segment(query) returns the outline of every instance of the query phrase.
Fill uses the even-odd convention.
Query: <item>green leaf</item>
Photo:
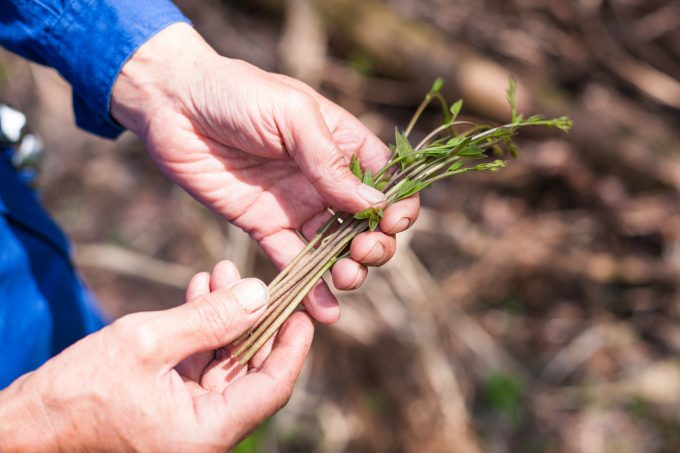
[[[451,117],[450,121],[455,121],[462,108],[463,102],[462,98],[461,100],[456,101],[450,108]]]
[[[411,159],[407,157],[413,152],[413,148],[405,135],[401,133],[398,129],[395,129],[395,140],[397,152],[397,157],[402,158],[401,165],[402,169],[406,167],[410,163]]]
[[[406,179],[399,187],[399,188],[397,196],[398,199],[406,198],[408,193],[412,193],[410,192],[417,186],[418,182],[419,181]]]
[[[428,145],[431,147],[437,147],[446,145],[447,141],[448,141],[448,137],[442,137],[433,141]]]
[[[379,182],[377,181],[376,180],[375,188],[381,191],[387,186],[392,178],[392,174],[388,172],[389,173],[385,173],[379,178]]]
[[[494,172],[506,166],[504,161],[500,160],[496,160],[492,162],[479,164],[472,168],[473,171],[490,171]]]
[[[366,219],[370,218],[375,208],[368,208],[368,209],[361,211],[360,212],[355,214],[354,217],[356,219]]]
[[[395,129],[395,141],[398,154],[401,157],[410,153],[414,150],[413,149],[407,137],[397,129]]]
[[[400,185],[397,196],[397,200],[401,200],[409,197],[425,188],[428,184],[421,181],[407,179]]]
[[[505,162],[501,160],[497,160],[492,162],[484,163],[472,167],[462,168],[453,168],[453,165],[447,172],[447,176],[466,173],[474,171],[490,171],[495,172],[500,169],[505,167]]]
[[[426,156],[440,156],[445,155],[450,153],[451,147],[447,145],[441,146],[429,146],[431,147],[421,149],[418,154]]]
[[[451,147],[449,148],[454,148],[458,147],[464,143],[469,140],[469,137],[459,136],[451,138],[447,143],[447,146]]]
[[[464,162],[462,160],[456,162],[452,165],[449,167],[447,171],[450,172],[455,171],[461,168]]]
[[[537,114],[538,115],[533,115],[528,118],[527,118],[526,122],[529,123],[531,123],[543,121],[545,120],[545,117],[543,115]]]
[[[566,132],[568,132],[571,128],[573,124],[572,120],[568,117],[566,116],[562,116],[551,121],[551,125],[560,129]]]
[[[473,158],[471,159],[478,158],[482,158],[486,157],[484,150],[477,145],[471,144],[465,148],[457,154],[462,157]]]
[[[369,230],[373,231],[377,228],[380,221],[384,214],[383,208],[370,208],[357,214],[354,217],[358,219],[368,219]]]
[[[436,93],[440,92],[443,86],[444,82],[442,78],[438,77],[434,82],[431,88],[430,93]]]
[[[377,226],[377,225],[384,214],[383,208],[376,208],[378,209],[372,207],[358,213],[354,215],[354,219],[361,219],[359,220],[368,219],[369,221],[369,229],[374,230]]]
[[[376,186],[370,169],[367,169],[364,174],[362,182],[366,185],[372,187]]]
[[[350,163],[350,169],[355,176],[360,180],[363,180],[364,175],[363,174],[358,156],[354,155],[353,154]]]

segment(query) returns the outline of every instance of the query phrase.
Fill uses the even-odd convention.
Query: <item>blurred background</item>
[[[395,124],[403,127],[436,76],[445,78],[447,97],[465,99],[464,113],[473,120],[501,121],[509,116],[503,95],[509,74],[517,78],[523,112],[572,116],[575,126],[569,135],[547,130],[526,131],[519,139],[521,156],[501,173],[464,175],[439,184],[423,193],[423,211],[413,230],[401,235],[398,256],[381,269],[372,269],[368,283],[360,290],[342,295],[343,319],[332,327],[320,326],[305,371],[288,406],[239,447],[238,451],[285,452],[668,452],[680,450],[680,96],[680,2],[672,0],[320,0],[188,1],[177,2],[209,42],[225,55],[300,78],[355,114],[385,141],[391,141]],[[187,278],[225,258],[235,261],[243,273],[269,280],[277,273],[248,238],[203,208],[157,172],[137,139],[128,133],[115,143],[88,136],[73,127],[69,88],[55,73],[0,51],[0,98],[23,108],[46,143],[47,157],[40,183],[47,206],[72,237],[83,274],[112,318],[134,311],[166,308],[180,303]],[[423,127],[440,121],[434,108],[424,118]]]

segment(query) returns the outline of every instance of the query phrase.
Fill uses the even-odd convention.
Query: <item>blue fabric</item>
[[[71,261],[69,245],[64,235],[42,208],[34,191],[22,183],[20,177],[12,168],[8,150],[0,150],[0,389],[4,388],[19,376],[36,368],[51,357],[82,337],[101,328],[105,322],[89,292],[76,272]]]
[[[35,193],[23,183],[21,177],[11,166],[9,151],[0,149],[0,390],[19,376],[38,367],[52,356],[84,336],[102,327],[104,322],[91,296],[72,266],[67,239],[41,207]],[[113,85],[123,65],[142,44],[161,30],[174,23],[189,22],[169,0],[0,0],[0,45],[38,63],[54,67],[73,86],[73,104],[77,124],[86,130],[108,138],[114,138],[124,130],[110,116],[110,98]]]
[[[123,65],[141,45],[154,35],[171,24],[189,21],[169,0],[0,0],[0,45],[38,63],[55,67],[73,87],[73,105],[77,123],[81,128],[107,138],[116,138],[123,130],[110,115],[110,99],[112,87]]]

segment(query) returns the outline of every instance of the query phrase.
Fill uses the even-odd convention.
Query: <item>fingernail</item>
[[[350,289],[356,289],[360,287],[362,282],[363,282],[364,272],[362,268],[358,268],[357,272],[352,285]]]
[[[395,226],[395,230],[399,231],[403,231],[407,229],[410,226],[411,222],[409,218],[403,217],[405,218],[400,219],[398,223]]]
[[[385,199],[385,197],[383,193],[371,187],[364,184],[360,184],[357,189],[357,192],[360,197],[367,202],[372,205],[377,205],[383,203]]]
[[[268,297],[268,290],[264,283],[257,279],[251,278],[240,280],[232,289],[232,294],[237,301],[247,313],[252,313],[258,310],[266,304]]]
[[[365,260],[374,263],[380,262],[383,258],[385,253],[384,249],[381,243],[377,242],[366,256]]]

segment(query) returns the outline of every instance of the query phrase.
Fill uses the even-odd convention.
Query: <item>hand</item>
[[[287,264],[304,245],[295,231],[310,235],[329,217],[327,206],[353,213],[385,203],[382,193],[360,183],[347,168],[351,154],[359,155],[363,165],[375,172],[388,160],[389,150],[353,116],[299,81],[280,75],[265,72],[244,62],[221,57],[212,50],[193,29],[183,23],[166,28],[140,48],[123,69],[114,87],[112,98],[112,114],[122,124],[143,138],[152,157],[164,172],[196,198],[250,234],[280,268]],[[392,257],[396,246],[394,235],[410,226],[418,215],[418,197],[388,207],[380,224],[380,231],[363,233],[351,244],[351,257],[337,263],[332,271],[334,285],[341,290],[360,286],[367,274],[366,265],[380,265]],[[305,303],[310,315],[323,322],[333,322],[340,316],[337,302],[325,285],[318,285]]]
[[[211,274],[203,273],[195,276],[188,287],[186,304],[169,310],[128,315],[73,345],[35,371],[21,377],[0,394],[0,445],[6,451],[222,451],[233,446],[247,433],[287,402],[312,340],[313,327],[310,318],[301,311],[291,317],[270,344],[255,357],[248,367],[240,366],[229,358],[228,350],[220,349],[240,336],[262,314],[267,295],[265,284],[255,279],[241,280],[235,267],[230,262],[221,262]]]

